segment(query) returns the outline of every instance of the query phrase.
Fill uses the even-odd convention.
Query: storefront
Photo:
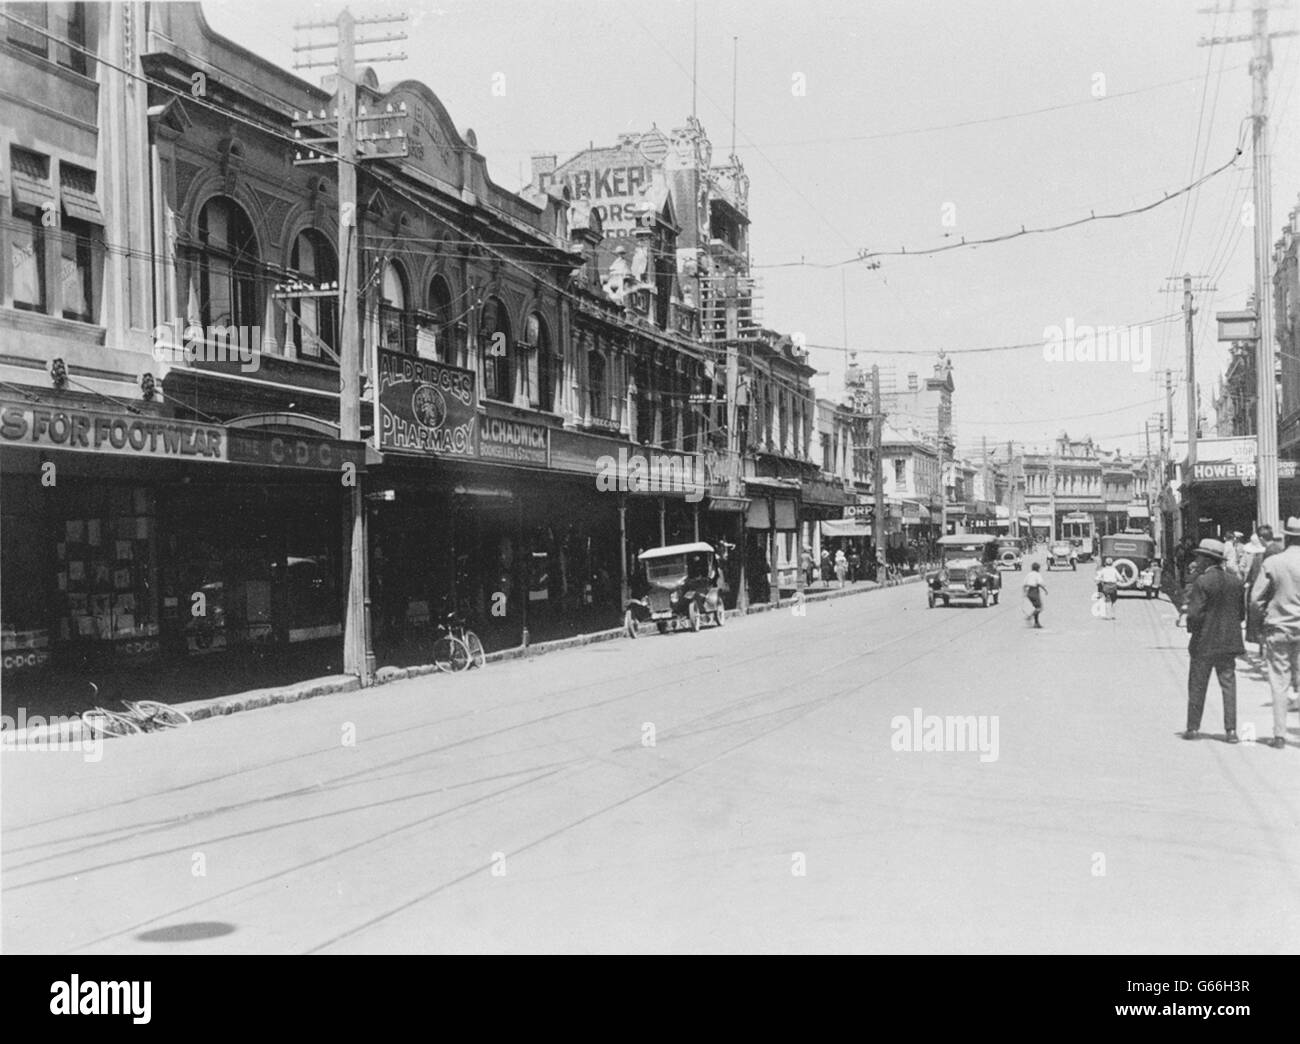
[[[617,626],[636,580],[638,552],[665,544],[692,542],[700,532],[704,482],[692,455],[640,448],[616,437],[569,430],[545,423],[537,414],[495,402],[478,402],[473,371],[380,351],[381,464],[373,469],[375,489],[392,493],[376,498],[370,531],[373,614],[376,654],[380,663],[400,663],[417,656],[431,624],[450,611],[463,614],[491,650]]]
[[[69,674],[112,689],[115,675],[167,665],[169,673],[233,671],[245,677],[285,648],[314,642],[323,668],[337,663],[341,639],[345,474],[357,481],[364,470],[364,449],[312,431],[292,432],[289,417],[277,417],[277,429],[176,420],[159,412],[114,412],[87,398],[63,395],[50,404],[0,401],[0,524],[5,700],[67,685]]]
[[[762,604],[776,600],[783,594],[790,595],[799,588],[799,528],[798,523],[801,486],[796,479],[750,477],[745,479],[745,492],[750,501],[745,520],[746,544],[744,551],[749,603]]]

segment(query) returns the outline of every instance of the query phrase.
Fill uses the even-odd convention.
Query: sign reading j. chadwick
[[[479,433],[479,452],[482,459],[545,467],[549,465],[548,442],[548,429],[543,426],[489,415],[483,419]]]
[[[379,353],[379,392],[381,419],[380,448],[384,450],[431,453],[461,457],[475,457],[477,449],[474,372],[381,349]]]

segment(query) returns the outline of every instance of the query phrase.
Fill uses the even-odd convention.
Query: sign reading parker
[[[381,349],[379,353],[379,394],[381,417],[380,449],[386,450],[427,453],[458,457],[474,457],[477,451],[474,373],[470,371]]]

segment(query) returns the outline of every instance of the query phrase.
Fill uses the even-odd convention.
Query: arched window
[[[466,362],[464,341],[461,335],[461,325],[455,322],[456,317],[453,311],[451,290],[446,280],[440,276],[434,276],[430,284],[428,299],[428,310],[432,318],[437,358],[451,365],[464,366]]]
[[[295,238],[289,260],[290,284],[301,284],[300,289],[309,292],[331,291],[323,296],[294,298],[290,300],[285,342],[286,348],[295,344],[302,357],[338,363],[338,299],[336,290],[330,289],[337,284],[338,272],[335,252],[324,235],[313,229],[306,229]]]
[[[200,318],[204,327],[222,326],[259,327],[262,321],[257,294],[258,257],[256,239],[251,222],[242,208],[230,198],[218,196],[207,201],[199,214],[198,229],[200,243],[199,274]]]
[[[604,356],[599,350],[593,349],[588,352],[587,362],[588,380],[588,405],[589,419],[596,422],[610,420],[610,415],[607,383],[606,362]]]
[[[408,354],[415,354],[415,328],[408,310],[408,299],[406,279],[398,265],[391,261],[385,261],[380,286],[380,299],[378,307],[380,345],[387,349]]]
[[[537,311],[529,314],[525,321],[524,335],[521,344],[526,356],[520,362],[524,391],[530,406],[549,412],[554,411],[556,392],[560,384],[562,375],[562,359],[555,351],[544,319]]]
[[[499,401],[514,402],[514,389],[515,347],[512,341],[509,321],[504,304],[497,297],[489,297],[484,304],[479,330],[479,342],[480,354],[483,361],[483,379],[484,397]]]

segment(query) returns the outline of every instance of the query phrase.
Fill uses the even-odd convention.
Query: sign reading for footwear
[[[145,457],[197,458],[212,461],[227,461],[226,432],[224,426],[206,425],[172,419],[122,415],[72,407],[49,407],[0,401],[0,443],[87,452]]]

